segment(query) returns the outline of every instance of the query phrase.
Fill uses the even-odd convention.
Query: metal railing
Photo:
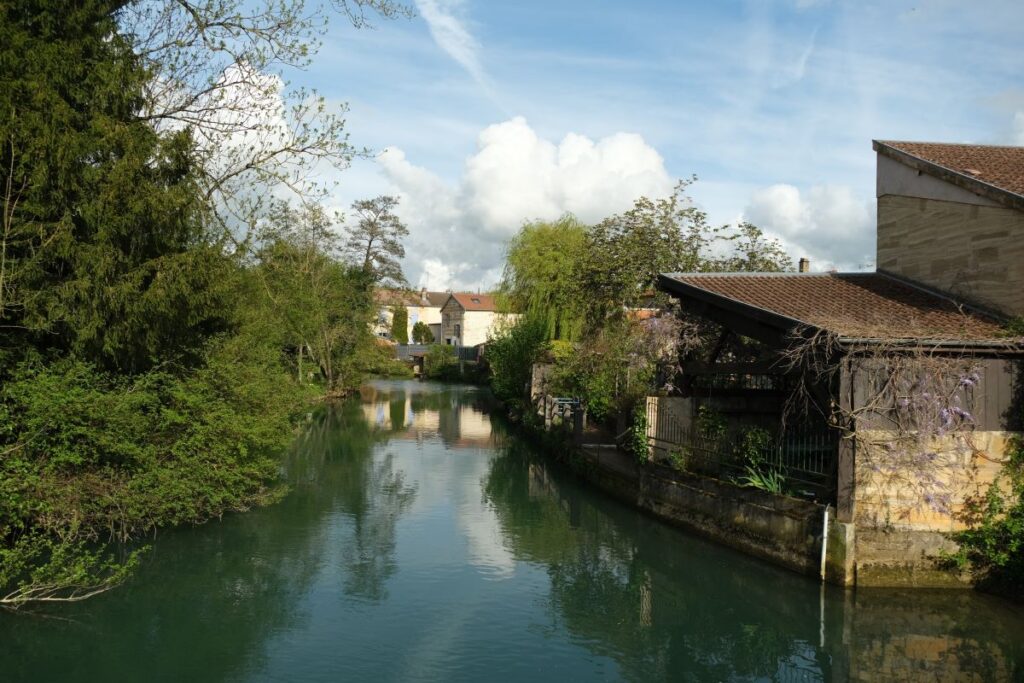
[[[400,344],[395,346],[396,354],[399,360],[409,361],[413,356],[425,354],[429,348],[430,345],[420,344]]]
[[[782,477],[789,492],[822,500],[834,497],[836,464],[838,456],[839,434],[825,425],[777,427],[773,429],[732,423],[722,428],[708,430],[682,424],[673,415],[657,411],[657,404],[652,401],[647,404],[648,444],[662,455],[661,459],[680,469],[727,479],[741,480],[750,475],[751,468],[761,473],[772,473]]]

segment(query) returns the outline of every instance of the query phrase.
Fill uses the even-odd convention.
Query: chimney
[[[806,273],[810,272],[810,261],[806,258],[800,258],[799,263],[798,269],[800,273]]]

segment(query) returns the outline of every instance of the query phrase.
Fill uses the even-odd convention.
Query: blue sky
[[[628,207],[636,194],[665,194],[676,177],[700,176],[690,193],[716,224],[749,219],[783,240],[792,257],[809,256],[817,267],[849,269],[868,266],[874,251],[874,160],[871,138],[1024,145],[1023,2],[885,1],[663,2],[416,0],[417,18],[376,23],[373,30],[354,30],[342,16],[335,16],[311,68],[287,75],[294,84],[314,87],[334,104],[349,103],[348,128],[353,143],[381,153],[374,161],[360,161],[336,177],[335,205],[387,191],[402,196],[402,214],[411,231],[405,268],[411,284],[435,287],[490,287],[499,275],[505,242],[525,219],[550,218],[568,209],[589,221]]]

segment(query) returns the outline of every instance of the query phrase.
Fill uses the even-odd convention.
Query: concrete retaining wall
[[[670,522],[732,547],[802,573],[820,575],[824,507],[808,501],[773,495],[649,463],[642,466],[614,447],[585,447],[583,477],[620,499]],[[847,546],[853,542],[852,525],[837,524],[830,514],[827,566],[827,580],[843,585],[852,583],[852,554]]]

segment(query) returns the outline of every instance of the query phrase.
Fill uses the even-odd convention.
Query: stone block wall
[[[1024,212],[1000,206],[989,206],[897,195],[878,196],[877,265],[879,269],[916,281],[1010,315],[1024,315]]]

